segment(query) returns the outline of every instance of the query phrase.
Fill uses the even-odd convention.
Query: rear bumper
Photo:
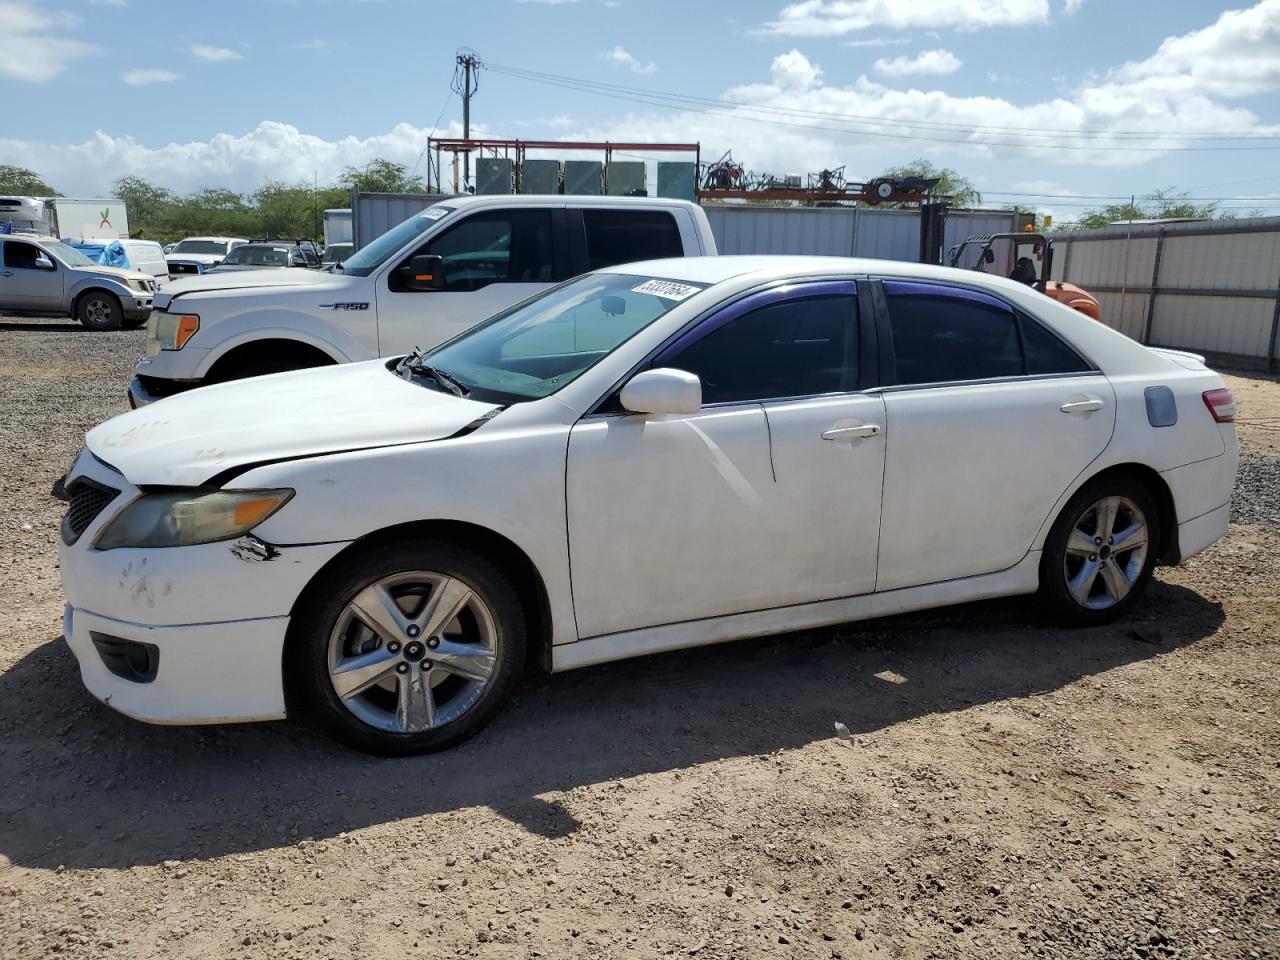
[[[289,618],[283,617],[178,626],[152,626],[113,619],[67,605],[64,614],[64,636],[78,661],[84,685],[99,701],[128,716],[151,723],[184,724],[253,721],[285,717],[281,656]],[[154,678],[143,682],[113,674],[93,640],[92,635],[152,645],[159,653]]]
[[[1230,502],[1205,514],[1179,524],[1177,530],[1177,544],[1178,562],[1183,562],[1211,545],[1226,534],[1229,526],[1230,510]]]

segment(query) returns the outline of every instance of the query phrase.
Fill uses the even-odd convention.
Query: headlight
[[[145,494],[129,504],[109,522],[95,542],[95,548],[103,550],[125,547],[157,548],[194,545],[230,539],[246,533],[272,515],[292,497],[294,491],[289,489],[234,491],[209,491],[192,490]]]
[[[148,326],[148,335],[158,342],[161,349],[170,350],[180,350],[199,329],[199,319],[198,315],[182,314],[172,314],[157,311],[152,313]]]
[[[134,290],[143,291],[147,289],[145,282],[141,280],[133,278],[126,278],[126,282],[129,287]]]

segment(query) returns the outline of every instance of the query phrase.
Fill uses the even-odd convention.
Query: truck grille
[[[73,482],[65,489],[70,503],[62,525],[63,540],[69,545],[75,542],[92,523],[107,505],[118,495],[120,491],[81,477]]]
[[[198,264],[194,263],[185,263],[169,262],[168,267],[168,271],[171,276],[178,275],[190,275],[200,273],[200,268]]]

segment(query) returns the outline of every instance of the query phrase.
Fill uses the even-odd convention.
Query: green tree
[[[952,207],[972,207],[981,202],[981,194],[970,180],[950,168],[938,167],[929,161],[922,158],[900,166],[889,168],[879,175],[883,178],[895,178],[918,177],[929,179],[939,179],[934,193],[946,198]]]
[[[1194,219],[1210,219],[1223,216],[1218,212],[1216,202],[1199,203],[1184,192],[1179,193],[1172,188],[1156,190],[1132,203],[1128,202],[1108,205],[1082,214],[1072,226],[1077,229],[1092,229],[1130,220],[1167,219],[1185,218]]]
[[[15,196],[31,196],[35,197],[62,196],[60,193],[44,182],[40,175],[29,169],[12,165],[0,164],[0,194]]]
[[[116,180],[113,185],[113,194],[125,202],[129,217],[133,236],[150,238],[163,229],[177,199],[176,195],[166,188],[155,185],[140,177],[126,176]]]
[[[356,186],[362,191],[371,192],[404,193],[420,193],[427,192],[426,185],[422,177],[408,175],[407,166],[381,158],[376,158],[363,167],[345,167],[339,178],[339,184],[349,187]]]

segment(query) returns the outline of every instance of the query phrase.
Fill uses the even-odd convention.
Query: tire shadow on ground
[[[74,659],[60,638],[42,645],[0,675],[0,727],[7,731],[0,757],[0,853],[16,864],[33,867],[113,868],[255,851],[436,812],[485,805],[543,838],[568,836],[578,824],[549,794],[600,782],[801,746],[832,737],[836,720],[858,735],[927,716],[1055,690],[1079,679],[1170,652],[1212,635],[1224,622],[1222,606],[1180,586],[1155,581],[1130,618],[1107,627],[1075,631],[1046,624],[1034,598],[987,602],[815,631],[666,654],[562,674],[527,678],[515,701],[485,732],[449,752],[408,759],[377,759],[354,753],[293,722],[202,727],[156,727],[129,720],[97,702],[82,688]]]

